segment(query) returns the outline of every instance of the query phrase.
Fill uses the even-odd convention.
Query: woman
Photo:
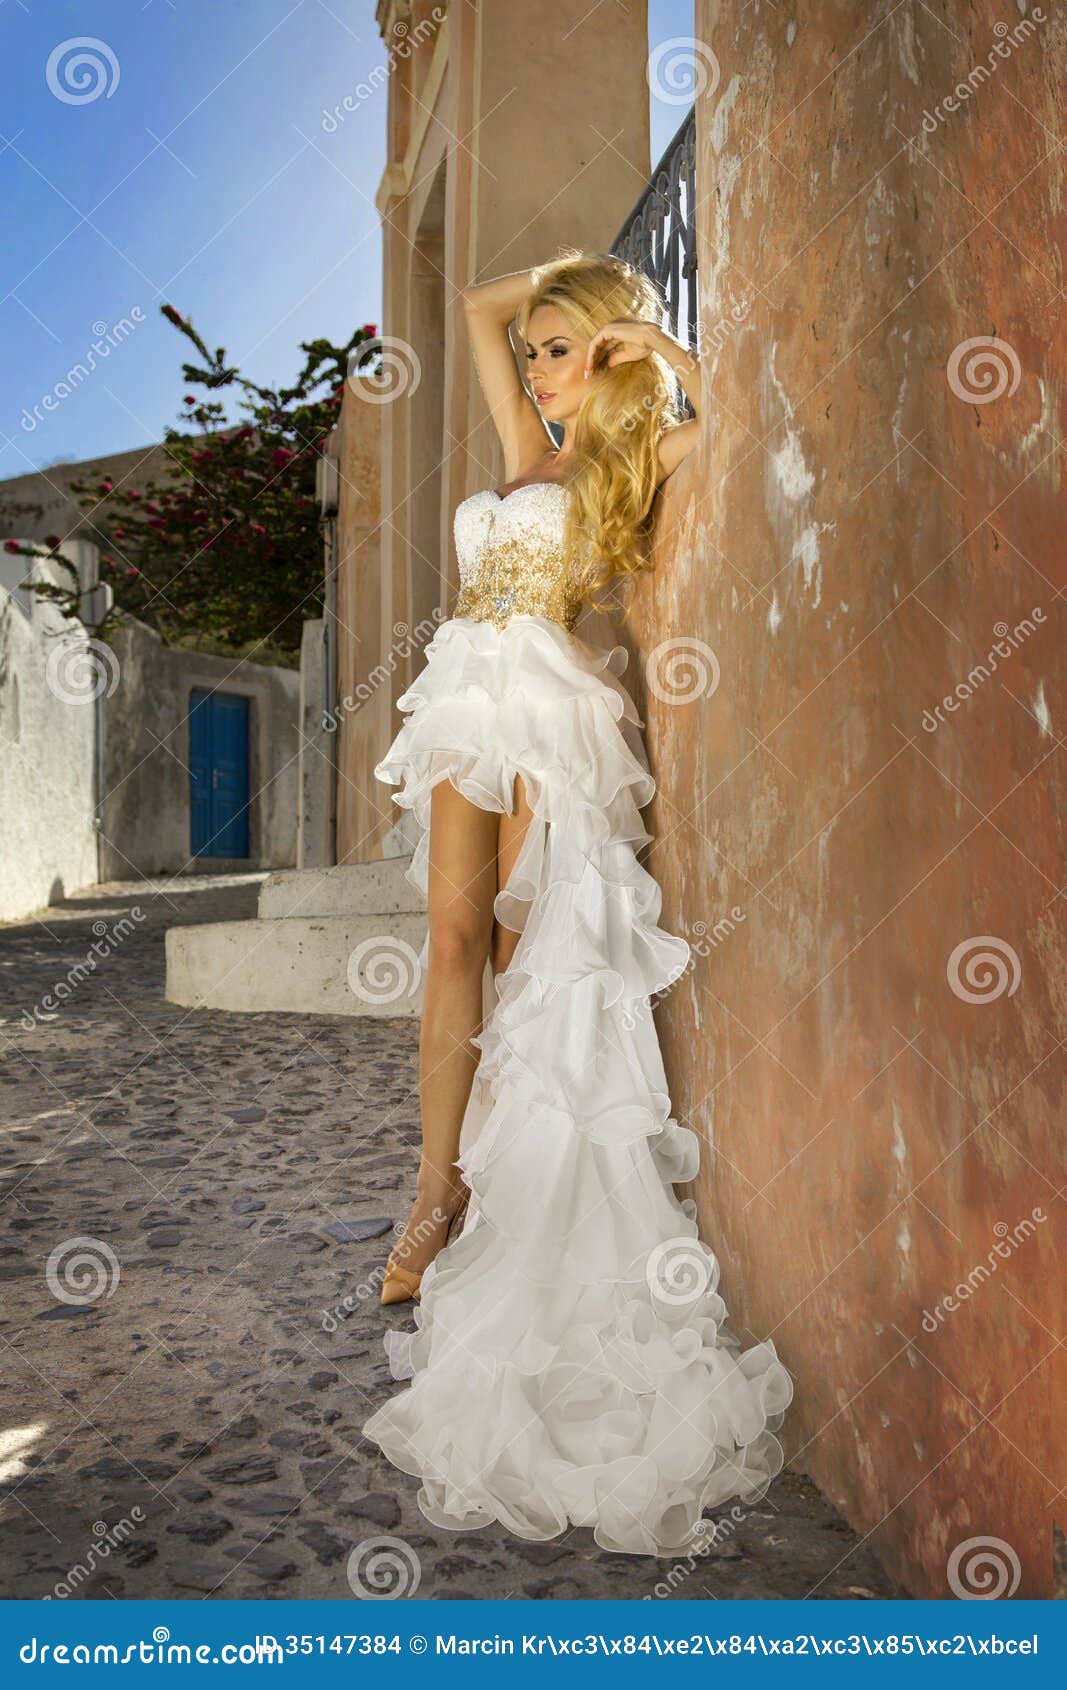
[[[592,1527],[602,1548],[661,1555],[707,1543],[705,1511],[732,1497],[761,1497],[784,1460],[775,1435],[793,1388],[770,1340],[744,1351],[726,1324],[715,1255],[698,1241],[694,1205],[672,1191],[697,1173],[697,1139],[673,1120],[649,1001],[686,971],[689,944],[659,927],[660,889],[635,852],[650,839],[638,814],[654,793],[633,701],[619,680],[625,649],[598,650],[573,633],[579,615],[612,582],[647,567],[645,541],[655,490],[694,445],[699,423],[678,418],[669,374],[677,374],[695,410],[700,400],[697,361],[660,326],[661,301],[649,280],[614,256],[575,254],[465,291],[464,300],[476,365],[503,448],[506,483],[463,500],[454,514],[461,587],[453,618],[436,631],[419,676],[398,703],[410,715],[376,772],[414,814],[419,838],[409,875],[428,897],[420,1071],[423,1147],[415,1206],[387,1266],[381,1301],[421,1300],[414,1334],[386,1336],[394,1376],[413,1380],[363,1427],[398,1467],[421,1478],[420,1508],[437,1525],[465,1530],[499,1520],[522,1538],[547,1539],[575,1525]],[[518,313],[530,388],[519,377],[508,329]],[[496,1001],[483,1019],[483,974],[490,963]]]

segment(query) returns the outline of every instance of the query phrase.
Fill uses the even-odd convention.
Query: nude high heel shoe
[[[394,1264],[391,1255],[387,1262],[380,1293],[380,1302],[383,1307],[411,1300],[419,1301],[421,1294],[421,1281],[425,1270],[411,1271]],[[468,1188],[451,1218],[441,1250],[445,1250],[461,1230],[468,1208],[470,1193]]]
[[[381,1285],[380,1298],[381,1305],[386,1306],[410,1300],[420,1300],[422,1272],[413,1272],[387,1264],[385,1274]]]

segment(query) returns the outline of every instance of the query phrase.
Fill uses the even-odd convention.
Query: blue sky
[[[0,480],[54,463],[141,446],[160,437],[182,408],[181,361],[191,347],[158,313],[168,300],[255,379],[281,384],[296,374],[299,342],[322,334],[342,343],[363,322],[381,323],[381,240],[374,197],[385,162],[385,94],[357,106],[333,136],[322,132],[322,115],[384,60],[372,0],[2,0],[0,6],[0,189],[6,236],[0,261],[0,355],[4,376],[0,409]],[[42,402],[58,381],[123,319],[128,324],[91,378],[50,410]],[[106,45],[88,48],[110,92],[76,104],[69,97],[97,84],[80,82],[69,51],[49,70],[50,54],[81,36]],[[692,33],[693,0],[650,0],[649,33],[652,44]],[[652,146],[655,159],[684,115],[685,106],[652,102]]]

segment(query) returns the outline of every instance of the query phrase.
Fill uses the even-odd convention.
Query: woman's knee
[[[450,908],[431,915],[429,926],[429,963],[444,973],[461,975],[471,972],[481,974],[489,951],[490,935],[489,925],[478,911]]]

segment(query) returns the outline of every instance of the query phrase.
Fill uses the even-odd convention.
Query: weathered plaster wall
[[[709,1144],[696,1196],[740,1330],[773,1337],[798,1383],[786,1445],[915,1595],[952,1596],[974,1576],[965,1540],[992,1536],[1007,1593],[1050,1595],[1053,1521],[1064,1525],[1067,1281],[1063,1272],[1067,1054],[1063,726],[1067,705],[1060,440],[1064,432],[1063,151],[1057,144],[1067,52],[1063,9],[887,0],[806,7],[697,0],[697,34],[715,55],[698,107],[699,249],[705,437],[663,494],[654,571],[637,593],[633,640],[658,790],[649,865],[665,885],[665,918],[695,944],[695,966],[658,1011],[676,1104]],[[995,67],[952,95],[977,64]]]

